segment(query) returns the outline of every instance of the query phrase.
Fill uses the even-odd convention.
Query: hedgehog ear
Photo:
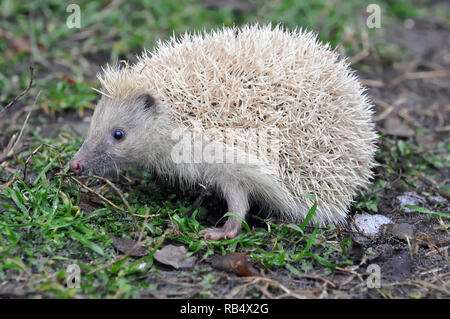
[[[148,110],[152,108],[156,105],[156,101],[154,97],[152,95],[148,94],[144,94],[139,97],[139,100],[142,100],[144,103],[144,107],[147,111]]]

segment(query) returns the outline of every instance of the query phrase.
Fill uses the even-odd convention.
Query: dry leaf
[[[252,266],[248,264],[247,259],[245,253],[234,253],[236,254],[231,254],[223,256],[219,256],[215,257],[212,261],[212,266],[217,269],[227,271],[225,272],[234,273],[243,276],[261,276]]]
[[[157,261],[163,264],[172,266],[176,269],[180,269],[192,268],[195,263],[197,258],[193,256],[192,257],[184,258],[188,250],[183,246],[167,245],[155,252],[154,257]]]
[[[126,254],[134,247],[137,242],[137,241],[132,239],[119,237],[116,237],[112,235],[108,236],[113,239],[112,246],[116,248],[119,252]],[[130,256],[135,257],[142,257],[148,254],[148,252],[146,248],[141,246],[142,247],[137,247],[130,255]]]
[[[404,239],[408,238],[410,240],[414,239],[414,236],[415,228],[413,225],[406,223],[402,223],[398,224],[386,224],[381,226],[384,232],[388,232],[392,234],[394,236],[400,239]]]

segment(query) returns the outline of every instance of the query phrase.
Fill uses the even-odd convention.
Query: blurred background
[[[419,54],[434,54],[426,51],[441,49],[449,37],[429,39],[425,33],[413,35],[415,29],[440,29],[449,27],[449,10],[448,1],[415,0],[381,1],[374,3],[381,9],[380,28],[368,28],[366,22],[371,12],[366,12],[371,1],[352,0],[348,1],[328,0],[307,1],[297,0],[182,0],[168,1],[161,0],[105,1],[60,1],[56,0],[32,1],[2,0],[0,4],[0,103],[6,104],[16,93],[27,85],[29,80],[29,64],[35,67],[35,90],[42,90],[40,98],[49,112],[70,108],[78,108],[95,100],[96,95],[89,88],[96,85],[95,74],[100,70],[100,66],[123,59],[133,60],[135,54],[145,49],[151,50],[158,39],[166,39],[173,34],[250,23],[280,23],[289,28],[301,27],[316,31],[322,41],[330,42],[340,54],[350,57],[350,61],[360,70],[382,76],[385,68],[392,68],[392,63],[412,58],[408,53]],[[80,28],[69,28],[67,22],[73,12],[66,9],[72,2],[80,7]],[[410,42],[411,50],[402,52],[403,40]]]

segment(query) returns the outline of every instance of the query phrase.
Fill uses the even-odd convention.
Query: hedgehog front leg
[[[209,228],[200,232],[205,235],[205,238],[214,240],[225,239],[229,239],[233,238],[238,234],[239,234],[242,223],[241,220],[233,216],[229,216],[227,220],[224,225],[220,228]],[[248,201],[247,194],[239,188],[234,189],[229,191],[229,193],[225,195],[228,207],[228,212],[232,212],[244,220],[249,207]]]

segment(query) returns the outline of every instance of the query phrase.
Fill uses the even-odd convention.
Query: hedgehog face
[[[148,94],[141,94],[139,95],[129,96],[119,99],[113,99],[109,97],[104,97],[100,100],[95,109],[87,136],[82,146],[70,163],[70,169],[76,173],[80,173],[84,171],[91,171],[98,174],[105,174],[110,171],[129,166],[138,164],[135,154],[139,154],[140,141],[146,141],[145,135],[149,133],[148,127],[156,113],[156,103],[154,98]]]

